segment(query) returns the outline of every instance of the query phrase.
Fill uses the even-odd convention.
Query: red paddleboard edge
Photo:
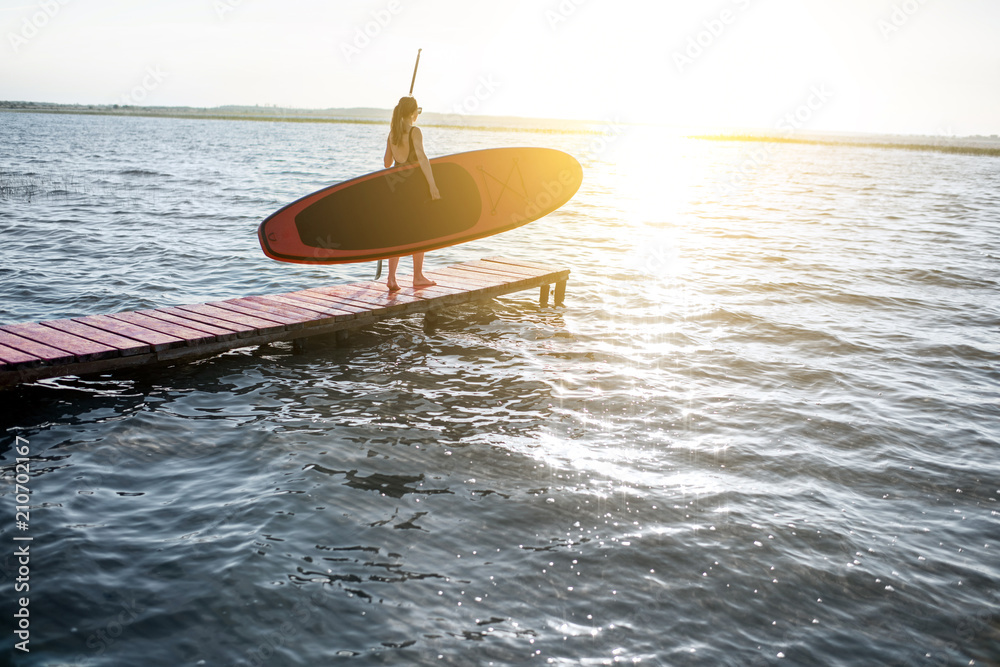
[[[287,263],[308,264],[336,264],[357,263],[408,255],[418,252],[426,252],[483,238],[512,230],[550,214],[566,203],[576,194],[582,181],[582,168],[572,156],[554,149],[516,148],[512,149],[487,149],[439,156],[428,161],[433,165],[440,162],[450,162],[456,157],[501,150],[543,150],[561,154],[574,163],[578,172],[575,176],[570,170],[562,170],[557,176],[559,187],[568,188],[568,195],[554,207],[543,207],[534,202],[525,207],[525,214],[534,206],[537,210],[538,215],[528,215],[511,214],[511,223],[493,227],[486,233],[479,232],[443,239],[432,239],[418,245],[401,246],[387,249],[374,250],[370,253],[353,255],[347,258],[339,257],[306,257],[281,253],[271,247],[265,232],[268,222],[295,207],[302,208],[307,199],[311,203],[322,199],[338,191],[375,178],[384,178],[390,174],[419,168],[412,165],[394,167],[369,173],[328,186],[297,199],[271,214],[260,223],[257,230],[258,239],[263,252],[269,258]],[[539,200],[544,196],[539,193],[534,199]]]

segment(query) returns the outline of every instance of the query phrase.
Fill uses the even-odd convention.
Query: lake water
[[[2,392],[0,564],[3,662],[24,666],[431,664],[462,665],[998,665],[1000,656],[1000,159],[902,150],[688,140],[611,122],[596,135],[425,128],[431,156],[486,147],[534,145],[565,149],[584,163],[585,184],[572,201],[550,217],[502,235],[428,254],[430,267],[501,254],[571,268],[565,308],[539,308],[535,291],[451,310],[433,326],[417,316],[385,321],[352,336],[347,347],[320,340],[298,355],[288,346],[239,350],[194,364],[104,376],[50,380]],[[271,262],[258,249],[255,225],[284,204],[326,185],[381,168],[385,128],[358,124],[309,124],[1,113],[0,118],[0,321],[11,323],[181,304],[371,279],[374,264],[317,267]],[[30,448],[30,654],[15,650],[16,550],[15,435]]]

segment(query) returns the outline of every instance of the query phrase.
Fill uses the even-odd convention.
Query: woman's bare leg
[[[396,272],[399,262],[399,257],[388,258],[388,267],[387,286],[389,291],[397,291],[400,289],[396,280]]]
[[[425,277],[422,272],[424,253],[420,252],[413,255],[413,264],[414,268],[413,283],[414,287],[423,287],[436,285],[436,282]]]

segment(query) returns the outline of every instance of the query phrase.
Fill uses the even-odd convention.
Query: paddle
[[[411,84],[409,92],[409,95],[412,96],[418,67],[419,66],[420,54],[423,49],[418,49],[418,52],[415,64],[413,75],[411,80]]]
[[[419,64],[420,56],[422,49],[418,49],[418,52],[410,85],[409,94],[412,97],[418,68]],[[378,260],[377,272],[374,279],[376,282],[380,278],[382,271],[383,260]]]

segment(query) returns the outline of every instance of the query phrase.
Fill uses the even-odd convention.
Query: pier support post
[[[567,281],[561,281],[556,283],[554,297],[554,304],[558,306],[562,306],[564,304]]]
[[[539,306],[546,307],[548,303],[550,288],[550,284],[544,284],[540,286]]]
[[[301,354],[305,352],[307,348],[307,339],[303,337],[304,338],[297,338],[292,341],[292,349],[294,354]]]
[[[343,329],[335,332],[335,345],[338,347],[344,347],[347,343],[350,335],[348,329]]]

